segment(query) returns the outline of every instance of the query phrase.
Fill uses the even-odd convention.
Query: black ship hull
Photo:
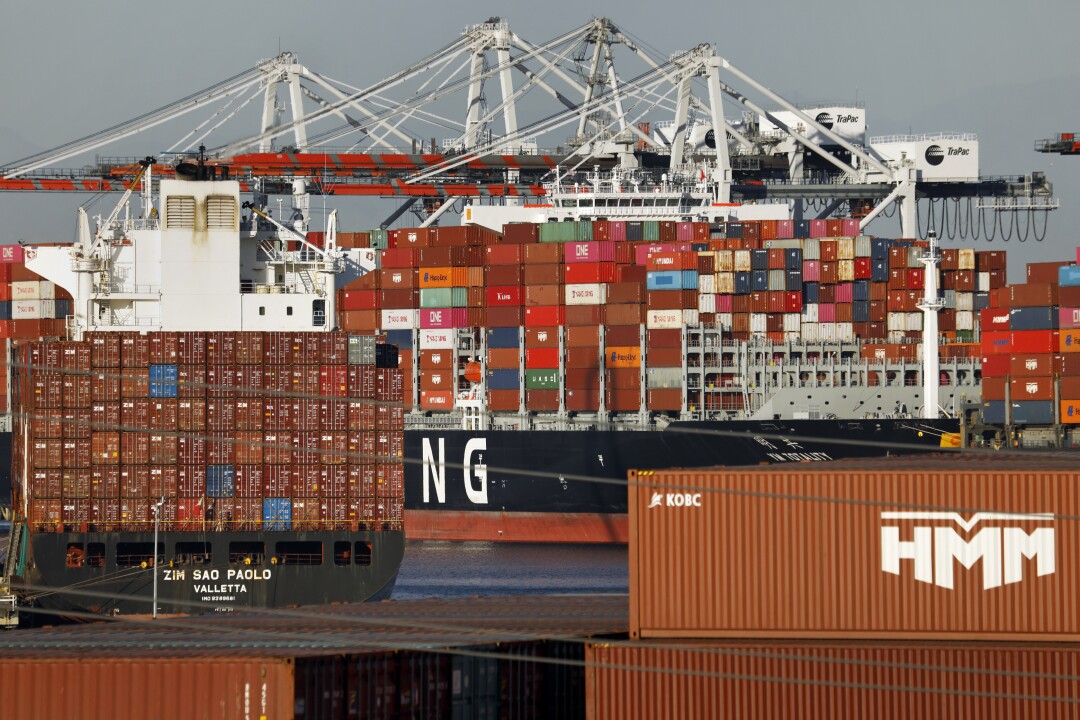
[[[157,573],[158,613],[188,614],[386,599],[391,595],[404,552],[404,533],[399,531],[316,531],[308,532],[280,532],[159,533],[159,562]],[[153,609],[153,532],[30,532],[22,579],[26,586],[21,595],[38,607],[60,613],[86,612],[111,615],[151,614]]]
[[[958,445],[960,428],[957,420],[889,420],[837,420],[690,422],[675,422],[662,431],[471,431],[407,430],[405,438],[405,496],[406,530],[410,539],[615,542],[626,542],[627,471],[825,461],[834,459],[932,451]]]

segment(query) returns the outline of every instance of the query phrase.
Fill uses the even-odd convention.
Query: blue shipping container
[[[413,347],[413,331],[408,329],[390,330],[386,331],[387,341],[388,344],[396,345],[400,350],[411,350]]]
[[[803,260],[801,248],[789,248],[785,250],[785,261],[787,271],[801,270]]]
[[[855,301],[852,305],[852,322],[861,323],[869,322],[869,301]]]
[[[755,249],[751,251],[751,269],[754,271],[764,271],[768,270],[768,249]]]
[[[176,398],[178,394],[178,377],[177,364],[151,364],[149,370],[149,398]]]
[[[519,371],[512,369],[500,369],[492,370],[488,369],[487,389],[492,390],[519,390]]]
[[[73,313],[71,311],[72,305],[72,300],[65,298],[59,298],[54,301],[55,311],[55,318],[65,318]]]
[[[726,229],[727,234],[726,238],[741,239],[743,234],[742,231],[742,222],[728,222]]]
[[[1055,307],[1031,307],[1017,308],[1010,311],[1009,328],[1013,330],[1053,330],[1059,328],[1059,318],[1056,305]]]
[[[709,248],[708,243],[691,243],[691,250],[695,252],[708,252]]]
[[[989,307],[989,292],[976,292],[973,299],[975,312]]]
[[[819,283],[814,282],[803,283],[803,298],[804,304],[810,303],[815,304],[819,302]]]
[[[751,273],[747,272],[736,272],[734,275],[734,290],[735,294],[744,295],[750,294],[751,290]]]
[[[785,291],[799,291],[802,287],[802,274],[801,270],[790,270],[786,273],[785,280]]]
[[[871,241],[871,258],[876,261],[879,260],[883,260],[887,262],[889,253],[889,240],[882,238],[873,238]]]
[[[235,491],[235,467],[232,465],[208,465],[207,470],[207,496],[217,498],[229,498],[234,497]]]
[[[810,229],[809,220],[798,220],[794,222],[794,238],[810,238]]]
[[[873,259],[871,272],[872,272],[871,280],[874,282],[887,282],[889,279],[889,268],[887,256],[885,259]]]
[[[853,284],[853,301],[869,301],[869,281],[864,279],[861,280],[855,280]]]
[[[982,416],[984,421],[991,424],[1003,424],[1005,421],[1005,401],[988,401],[983,403]]]
[[[487,344],[488,348],[501,349],[520,348],[519,336],[520,330],[516,327],[501,327],[489,328],[487,332]]]
[[[1061,266],[1058,271],[1059,277],[1059,285],[1067,287],[1080,286],[1080,266],[1076,265]]]
[[[1014,401],[1012,405],[1012,423],[1017,424],[1045,425],[1052,424],[1054,420],[1054,401]]]
[[[670,271],[651,271],[647,273],[647,290],[669,290],[698,289],[698,273],[694,271],[685,271],[674,270]]]
[[[288,498],[266,498],[263,502],[263,529],[267,531],[286,531],[291,529],[291,500]]]
[[[768,291],[768,272],[764,270],[755,270],[751,274],[750,288],[752,292],[757,292]]]
[[[0,320],[11,320],[11,301],[2,301],[0,304]]]

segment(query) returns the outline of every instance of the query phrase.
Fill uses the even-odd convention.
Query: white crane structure
[[[902,236],[916,236],[919,199],[975,198],[979,212],[1038,212],[1055,208],[1046,178],[985,182],[975,173],[962,178],[930,177],[903,147],[893,155],[844,135],[824,115],[791,103],[705,44],[663,57],[609,19],[597,17],[541,44],[522,39],[501,17],[470,26],[446,46],[376,82],[352,83],[337,80],[305,66],[289,51],[173,103],[56,148],[0,167],[0,190],[70,189],[80,191],[122,188],[114,183],[42,183],[44,178],[94,176],[118,163],[109,158],[79,170],[58,170],[55,164],[108,148],[129,147],[140,132],[166,156],[188,157],[205,144],[211,157],[231,167],[233,177],[260,180],[260,192],[304,179],[309,193],[400,197],[404,203],[383,223],[385,227],[424,197],[427,224],[463,201],[514,204],[531,195],[542,195],[555,172],[623,168],[708,181],[715,202],[792,203],[800,214],[803,201],[823,203],[822,218],[845,207],[860,207],[861,228],[898,206]],[[165,137],[165,124],[182,127],[178,136]],[[756,132],[761,123],[769,124],[769,133]]]

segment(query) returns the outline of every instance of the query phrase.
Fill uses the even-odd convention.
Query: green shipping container
[[[467,288],[463,287],[454,287],[449,289],[451,290],[451,307],[460,308],[468,307],[467,292]]]
[[[374,229],[370,231],[370,247],[373,249],[388,249],[388,231],[381,229]]]
[[[439,308],[452,307],[452,292],[453,288],[422,288],[420,291],[420,308]]]
[[[977,342],[975,330],[958,330],[956,333],[956,341],[960,343],[970,343]]]
[[[660,238],[660,225],[659,221],[643,221],[643,240],[649,242],[659,242]]]
[[[577,226],[576,241],[593,241],[593,225],[591,221],[578,221]]]
[[[558,370],[548,369],[530,369],[526,371],[526,389],[531,390],[544,390],[559,389],[560,376]]]

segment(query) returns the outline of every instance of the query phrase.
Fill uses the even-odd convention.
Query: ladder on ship
[[[12,523],[8,539],[7,552],[4,560],[3,571],[0,575],[0,629],[8,629],[18,627],[18,598],[10,589],[10,582],[12,577],[21,573],[22,548],[24,529],[24,523],[16,521]]]

